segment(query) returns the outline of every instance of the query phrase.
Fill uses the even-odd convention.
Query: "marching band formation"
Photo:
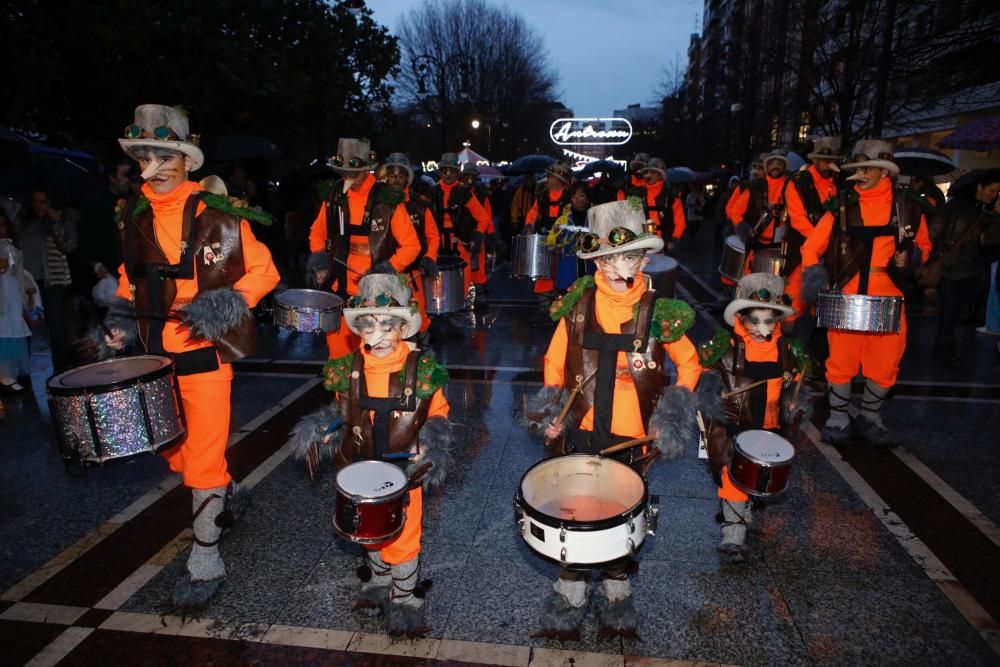
[[[516,239],[511,260],[514,276],[533,278],[538,294],[558,293],[548,312],[556,326],[544,357],[543,387],[523,404],[523,422],[542,442],[538,463],[525,472],[514,499],[517,528],[532,551],[559,565],[559,577],[541,606],[538,636],[578,641],[589,601],[594,607],[601,639],[638,636],[630,580],[640,548],[658,521],[645,477],[653,463],[700,451],[719,490],[722,559],[729,565],[747,562],[746,535],[756,509],[786,488],[798,430],[811,416],[809,340],[824,326],[830,347],[825,366],[829,412],[821,437],[833,445],[853,438],[877,447],[891,440],[879,413],[905,350],[906,322],[901,285],[931,252],[920,203],[896,185],[891,144],[874,138],[858,142],[846,165],[837,140],[817,138],[808,168],[789,175],[787,155],[778,149],[759,156],[757,176],[736,186],[725,210],[730,222],[719,273],[733,293],[723,315],[726,327],[698,345],[688,337],[696,312],[674,294],[676,262],[669,254],[687,226],[683,202],[669,188],[665,161],[640,154],[630,164],[630,178],[615,200],[591,206],[568,165],[553,163]],[[440,181],[418,191],[408,156],[394,152],[380,163],[367,140],[344,138],[328,166],[338,177],[323,200],[309,233],[308,289],[287,289],[274,295],[276,325],[326,336],[330,356],[322,374],[329,401],[294,427],[290,445],[311,476],[328,460],[336,470],[335,531],[359,549],[357,611],[383,615],[389,634],[418,638],[428,632],[423,610],[429,586],[420,577],[422,496],[444,483],[461,446],[449,420],[448,373],[429,349],[430,318],[472,309],[488,277],[486,241],[494,232],[489,200],[477,185],[476,171],[448,152],[438,161]],[[232,362],[255,353],[257,332],[250,310],[281,280],[267,249],[252,233],[260,215],[188,177],[204,160],[181,109],[142,104],[119,142],[142,169],[143,191],[121,208],[119,223],[124,258],[116,300],[96,337],[100,360],[53,377],[48,385],[61,450],[68,461],[99,463],[144,452],[158,452],[191,489],[194,544],[172,602],[184,614],[205,607],[227,575],[218,542],[246,506],[246,494],[226,469]],[[865,380],[859,405],[851,405],[851,381],[860,373]],[[838,192],[833,176],[847,169],[852,187]]]

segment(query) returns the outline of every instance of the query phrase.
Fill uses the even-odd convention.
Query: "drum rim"
[[[894,295],[870,295],[852,294],[837,290],[824,290],[819,292],[818,298],[833,298],[844,297],[852,299],[859,299],[864,301],[881,302],[905,303],[905,297]]]
[[[275,292],[273,296],[274,309],[277,311],[279,307],[283,309],[297,311],[331,312],[335,312],[343,309],[344,303],[343,298],[333,292],[304,288],[287,288]],[[301,306],[295,306],[280,301],[280,296],[287,292],[307,292],[335,298],[339,303],[335,305],[327,307]]]
[[[337,471],[334,480],[334,488],[336,493],[345,497],[355,504],[383,504],[394,500],[405,495],[409,492],[409,484],[405,474],[399,467],[393,464],[368,458],[367,460],[357,461],[346,466]],[[342,473],[352,466],[361,464],[371,464],[388,465],[400,472],[403,476],[404,484],[400,489],[389,494],[370,498],[356,495],[351,493],[344,489],[339,483],[339,478]]]
[[[459,256],[451,255],[440,255],[436,263],[440,272],[464,269],[467,265],[467,262]],[[429,279],[434,280],[434,278],[424,275],[424,280]],[[447,262],[443,262],[443,260],[448,260]]]
[[[174,362],[171,357],[159,355],[134,355],[126,357],[120,357],[87,364],[50,376],[46,382],[46,388],[49,396],[68,397],[75,397],[91,395],[98,395],[135,387],[141,383],[146,384],[173,374]],[[89,367],[112,363],[118,361],[140,358],[149,358],[166,360],[168,363],[161,368],[133,378],[100,385],[72,387],[54,386],[53,381],[69,373],[73,373]]]
[[[629,466],[614,459],[587,454],[570,454],[564,456],[546,459],[535,463],[524,472],[518,484],[514,500],[515,504],[520,507],[524,514],[544,525],[556,528],[564,528],[578,532],[594,532],[617,527],[627,522],[646,511],[649,506],[649,490],[647,480]],[[617,515],[598,520],[584,521],[561,519],[544,513],[528,503],[525,499],[523,493],[523,485],[527,476],[537,467],[555,460],[570,457],[578,457],[597,458],[622,466],[639,477],[643,486],[643,492],[639,501],[632,507]]]
[[[739,453],[744,458],[758,465],[771,468],[787,467],[794,461],[796,453],[794,445],[788,440],[784,438],[780,435],[764,429],[750,429],[737,434],[732,440],[732,444],[734,453]],[[771,461],[761,460],[757,458],[740,446],[739,440],[739,436],[748,433],[760,432],[765,433],[778,438],[790,446],[792,456],[782,461]]]
[[[115,457],[105,457],[103,460],[97,459],[67,456],[62,450],[61,444],[59,445],[61,457],[69,463],[87,466],[97,466],[101,467],[119,462],[128,462],[135,457],[145,456],[151,454],[155,455],[175,445],[186,437],[187,433],[186,424],[180,429],[179,433],[154,448]]]

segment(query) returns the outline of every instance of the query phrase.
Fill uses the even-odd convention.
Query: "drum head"
[[[556,520],[582,522],[596,522],[620,516],[630,511],[643,502],[647,490],[642,477],[630,467],[615,460],[597,456],[577,454],[545,460],[532,467],[522,478],[520,490],[524,502],[542,514]]]
[[[667,272],[672,270],[676,270],[678,264],[676,259],[665,255],[657,253],[648,256],[649,261],[643,271],[646,275],[657,273]]]
[[[400,468],[392,464],[379,461],[360,461],[344,468],[338,472],[336,479],[337,488],[348,495],[374,499],[396,494],[407,486],[407,478]]]
[[[341,308],[344,301],[338,296],[329,292],[307,289],[287,289],[275,294],[274,298],[277,303],[293,308],[309,308],[323,310],[331,310]]]
[[[50,379],[48,385],[54,388],[99,388],[131,381],[161,370],[172,365],[172,360],[166,357],[144,355],[140,356],[112,359],[87,365],[65,372]]]
[[[738,236],[734,235],[729,235],[725,240],[725,244],[740,252],[745,252],[745,244]]]
[[[760,463],[773,465],[785,463],[793,459],[795,452],[793,445],[783,437],[769,431],[759,430],[750,430],[738,434],[734,439],[734,447],[750,460]]]

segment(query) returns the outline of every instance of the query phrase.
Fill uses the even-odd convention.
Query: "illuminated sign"
[[[554,121],[550,127],[550,136],[553,142],[559,145],[623,145],[631,139],[633,133],[631,123],[625,118],[562,118]]]

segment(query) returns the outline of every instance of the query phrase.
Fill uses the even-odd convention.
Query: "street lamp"
[[[492,122],[486,120],[486,124],[488,135],[487,150],[487,154],[492,156]],[[476,130],[480,128],[483,123],[479,119],[475,118],[471,121],[471,127]]]
[[[428,78],[433,76],[436,82],[439,105],[441,132],[441,152],[447,151],[447,108],[448,104],[447,91],[448,74],[451,67],[457,65],[461,68],[458,94],[460,98],[465,99],[469,97],[468,89],[471,72],[474,66],[474,62],[470,56],[463,52],[459,52],[444,60],[429,54],[422,54],[413,58],[411,64],[412,71],[418,82],[418,94],[422,96],[428,93],[426,82]]]

